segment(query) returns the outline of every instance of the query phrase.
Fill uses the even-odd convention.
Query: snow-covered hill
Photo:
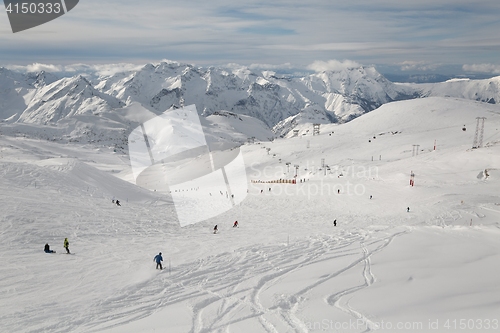
[[[389,332],[482,332],[485,326],[498,331],[498,320],[500,237],[500,106],[460,99],[434,97],[389,103],[346,124],[323,124],[320,135],[311,136],[310,125],[300,125],[300,137],[245,144],[241,147],[249,180],[247,197],[237,206],[207,221],[180,228],[169,191],[148,191],[129,182],[131,171],[127,155],[82,143],[64,143],[0,135],[0,198],[2,205],[0,212],[0,326],[4,332],[100,332],[105,333],[194,332]],[[223,132],[244,122],[246,117],[227,113],[207,117]],[[483,148],[471,149],[476,117],[486,117]],[[164,258],[164,271],[156,270],[152,258],[161,251]],[[297,173],[298,184],[257,182],[291,178]],[[63,254],[63,238],[68,237],[73,255]],[[43,254],[44,243],[49,243],[56,254]],[[408,185],[411,170],[415,175],[415,186]],[[111,203],[113,197],[123,202],[121,208]],[[166,175],[159,172],[152,179],[157,182]],[[219,234],[212,234],[213,225],[219,225]],[[418,156],[411,148],[419,144]],[[196,168],[196,158],[187,167]],[[231,227],[236,219],[240,227]]]
[[[490,79],[476,80],[463,79],[459,80],[451,80],[441,83],[431,84],[433,85],[425,84],[421,85],[424,87],[422,97],[430,96],[439,96],[444,97],[444,96],[468,99],[478,101],[494,104],[500,103],[500,77],[494,77]]]

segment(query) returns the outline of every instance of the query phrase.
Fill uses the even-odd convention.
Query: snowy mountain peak
[[[32,81],[31,84],[36,88],[42,87],[50,84],[58,80],[59,78],[55,75],[42,70],[43,71],[37,72],[27,73],[26,75],[28,79]]]
[[[64,78],[38,89],[24,111],[19,118],[18,122],[34,123],[41,124],[55,123],[68,117],[85,114],[90,115],[98,115],[105,111],[109,111],[124,106],[125,103],[115,98],[97,91],[87,79],[80,75],[69,78]]]

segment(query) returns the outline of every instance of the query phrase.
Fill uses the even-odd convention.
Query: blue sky
[[[500,0],[415,0],[411,1],[391,0],[301,0],[246,1],[212,0],[169,1],[153,0],[134,1],[128,0],[82,0],[72,11],[60,18],[39,27],[13,34],[3,5],[0,12],[0,66],[40,63],[49,65],[129,63],[138,64],[168,59],[205,66],[233,63],[256,67],[290,68],[316,70],[332,68],[346,62],[373,65],[400,72],[435,73],[454,71],[500,74]]]

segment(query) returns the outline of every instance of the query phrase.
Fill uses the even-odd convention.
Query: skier
[[[372,199],[372,195],[370,195],[370,199]]]
[[[159,254],[154,257],[154,261],[155,261],[157,265],[156,264],[156,269],[158,269],[158,266],[161,271],[162,269],[162,265],[161,263],[163,260],[161,251]]]
[[[116,204],[117,206],[121,206],[119,200],[116,200]]]
[[[407,212],[411,211],[410,210],[409,206],[408,208],[407,206]]]
[[[336,218],[333,222],[333,225],[336,226],[337,225]]]
[[[238,221],[235,221],[233,225],[233,227],[238,227]]]
[[[70,255],[69,244],[68,238],[65,238],[64,243],[64,247],[66,250],[68,255],[69,253]]]
[[[340,189],[338,189],[338,194],[340,194]]]
[[[44,252],[47,253],[55,253],[55,251],[51,250],[50,251],[50,247],[48,243],[46,243],[44,248]]]
[[[213,230],[214,232],[212,233],[216,234],[218,230],[217,225],[215,225]]]

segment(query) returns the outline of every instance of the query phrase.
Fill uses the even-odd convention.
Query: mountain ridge
[[[195,104],[200,115],[205,118],[222,111],[255,118],[273,130],[277,135],[284,136],[299,124],[308,123],[340,123],[347,122],[390,102],[427,97],[454,97],[496,104],[500,99],[500,77],[478,80],[453,80],[438,83],[406,84],[391,82],[370,65],[333,71],[325,71],[297,77],[278,75],[272,71],[255,72],[245,67],[230,68],[216,67],[204,68],[172,61],[164,61],[157,64],[148,63],[140,68],[92,78],[82,72],[70,77],[57,78],[54,74],[43,72],[22,74],[0,67],[0,119],[3,123],[14,124],[18,123],[56,126],[69,122],[81,122],[91,129],[96,123],[111,122],[114,126],[122,127],[124,133],[137,124],[123,116],[127,107],[137,103],[148,112],[158,115],[171,108]]]

